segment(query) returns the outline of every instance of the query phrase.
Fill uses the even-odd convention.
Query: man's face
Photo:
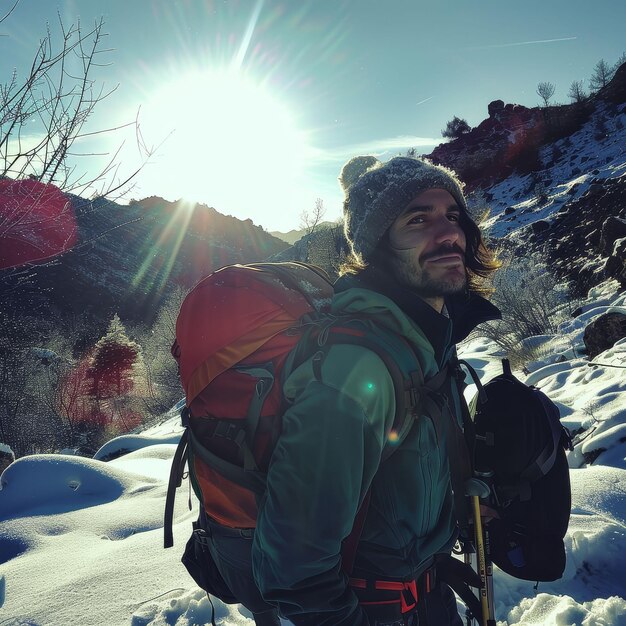
[[[393,271],[400,282],[408,286],[436,309],[442,310],[444,296],[460,292],[465,289],[467,281],[465,267],[466,237],[460,225],[460,208],[450,193],[442,189],[430,189],[416,196],[391,226],[389,232],[389,241],[392,255],[389,261]]]

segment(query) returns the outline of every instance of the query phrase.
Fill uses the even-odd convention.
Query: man
[[[282,419],[282,432],[274,451],[267,478],[267,493],[261,502],[252,551],[254,577],[264,598],[297,626],[462,625],[451,589],[437,578],[437,558],[448,555],[457,537],[457,523],[446,444],[438,439],[450,433],[427,416],[421,416],[396,451],[381,464],[381,457],[395,412],[393,381],[380,357],[362,346],[337,344],[330,347],[324,358],[314,357],[290,374],[283,389],[291,404]],[[340,179],[345,191],[345,233],[353,252],[344,276],[338,281],[332,311],[366,318],[373,332],[399,334],[413,349],[426,378],[436,375],[454,354],[454,344],[466,337],[478,323],[499,317],[498,310],[480,296],[483,281],[499,266],[468,213],[460,182],[451,171],[419,159],[398,156],[383,165],[372,157],[358,157],[345,165]],[[342,570],[341,545],[350,532],[366,493],[369,500],[351,575]],[[445,392],[461,424],[459,389],[449,381]]]

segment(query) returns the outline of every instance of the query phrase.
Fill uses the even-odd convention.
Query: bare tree
[[[548,82],[540,82],[537,86],[536,93],[541,97],[543,101],[545,106],[547,107],[550,99],[554,94],[555,90],[555,84]]]
[[[593,73],[589,81],[590,87],[593,91],[597,91],[605,87],[611,80],[614,74],[614,70],[603,58],[595,65]]]
[[[317,198],[313,210],[304,210],[300,215],[300,228],[305,231],[305,236],[313,234],[316,230],[325,215],[325,210],[322,198]]]
[[[580,103],[584,101],[587,97],[586,93],[583,86],[583,81],[579,80],[580,81],[574,81],[571,83],[568,95],[574,103]]]
[[[65,191],[83,192],[88,189],[101,195],[109,195],[127,186],[139,170],[119,178],[118,148],[109,161],[98,173],[89,175],[77,171],[71,159],[95,155],[75,153],[74,148],[77,141],[88,136],[111,132],[129,126],[135,126],[138,145],[145,163],[151,152],[141,137],[138,120],[112,128],[86,132],[85,125],[97,105],[111,95],[117,88],[97,87],[92,75],[95,67],[101,67],[100,56],[107,51],[102,46],[105,36],[103,19],[98,21],[85,33],[79,22],[66,27],[59,16],[60,43],[56,45],[49,25],[45,37],[40,40],[27,76],[21,79],[16,69],[7,83],[0,85],[0,176],[18,179],[29,177],[44,183],[51,183]]]
[[[144,407],[151,416],[157,416],[172,407],[184,395],[179,379],[176,362],[171,353],[171,348],[176,335],[175,329],[177,317],[183,300],[186,294],[186,290],[180,287],[176,287],[165,301],[162,306],[153,325],[150,329],[144,329],[139,338],[144,355],[146,393]]]
[[[308,262],[318,266],[325,270],[333,280],[338,278],[340,266],[344,262],[347,255],[349,247],[345,238],[343,228],[343,221],[340,217],[338,220],[317,232],[308,250]]]

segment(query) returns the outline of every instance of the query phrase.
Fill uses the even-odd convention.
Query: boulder
[[[619,281],[622,287],[626,287],[626,237],[624,237],[615,241],[613,252],[607,260],[604,270],[606,278],[613,278]]]
[[[544,220],[539,220],[535,222],[534,221],[531,225],[532,231],[535,235],[536,234],[544,232],[550,228],[550,223]]]
[[[612,255],[616,240],[626,237],[626,220],[614,216],[610,216],[603,222],[602,227],[600,241],[600,249],[603,254],[608,255]]]
[[[496,100],[489,103],[488,108],[488,113],[489,117],[494,117],[500,112],[504,110],[504,104],[503,100]]]
[[[592,359],[604,351],[610,348],[618,341],[626,336],[626,315],[618,312],[612,312],[601,315],[588,324],[585,330],[583,339],[589,359]]]
[[[591,183],[586,194],[591,197],[596,197],[603,194],[605,190],[603,185],[600,183]]]
[[[15,455],[12,449],[8,445],[0,443],[0,474],[12,463],[15,461]]]

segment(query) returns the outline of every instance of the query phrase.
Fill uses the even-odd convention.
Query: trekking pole
[[[488,607],[487,626],[495,626],[495,603],[493,579],[493,563],[491,557],[491,550],[488,524],[483,527],[482,534],[484,543],[486,582],[486,586]],[[480,478],[489,487],[490,493],[493,493],[493,471],[489,470],[485,471],[476,471],[476,476]]]
[[[473,569],[473,560],[472,556],[474,555],[476,551],[474,546],[469,539],[464,542],[463,551],[464,563]],[[467,605],[466,608],[465,618],[466,620],[466,626],[471,626],[474,621],[469,605]]]
[[[487,592],[489,612],[487,622],[487,626],[496,626],[495,615],[495,604],[493,580],[493,563],[491,559],[491,553],[489,531],[487,527],[484,529],[485,547],[486,573],[487,573]]]
[[[482,523],[480,511],[480,498],[476,495],[471,496],[474,516],[474,526],[476,541],[477,559],[478,573],[481,579],[480,596],[482,611],[482,622],[481,626],[488,626],[489,614],[489,607],[487,581],[487,573],[485,553],[485,548],[483,538]]]

